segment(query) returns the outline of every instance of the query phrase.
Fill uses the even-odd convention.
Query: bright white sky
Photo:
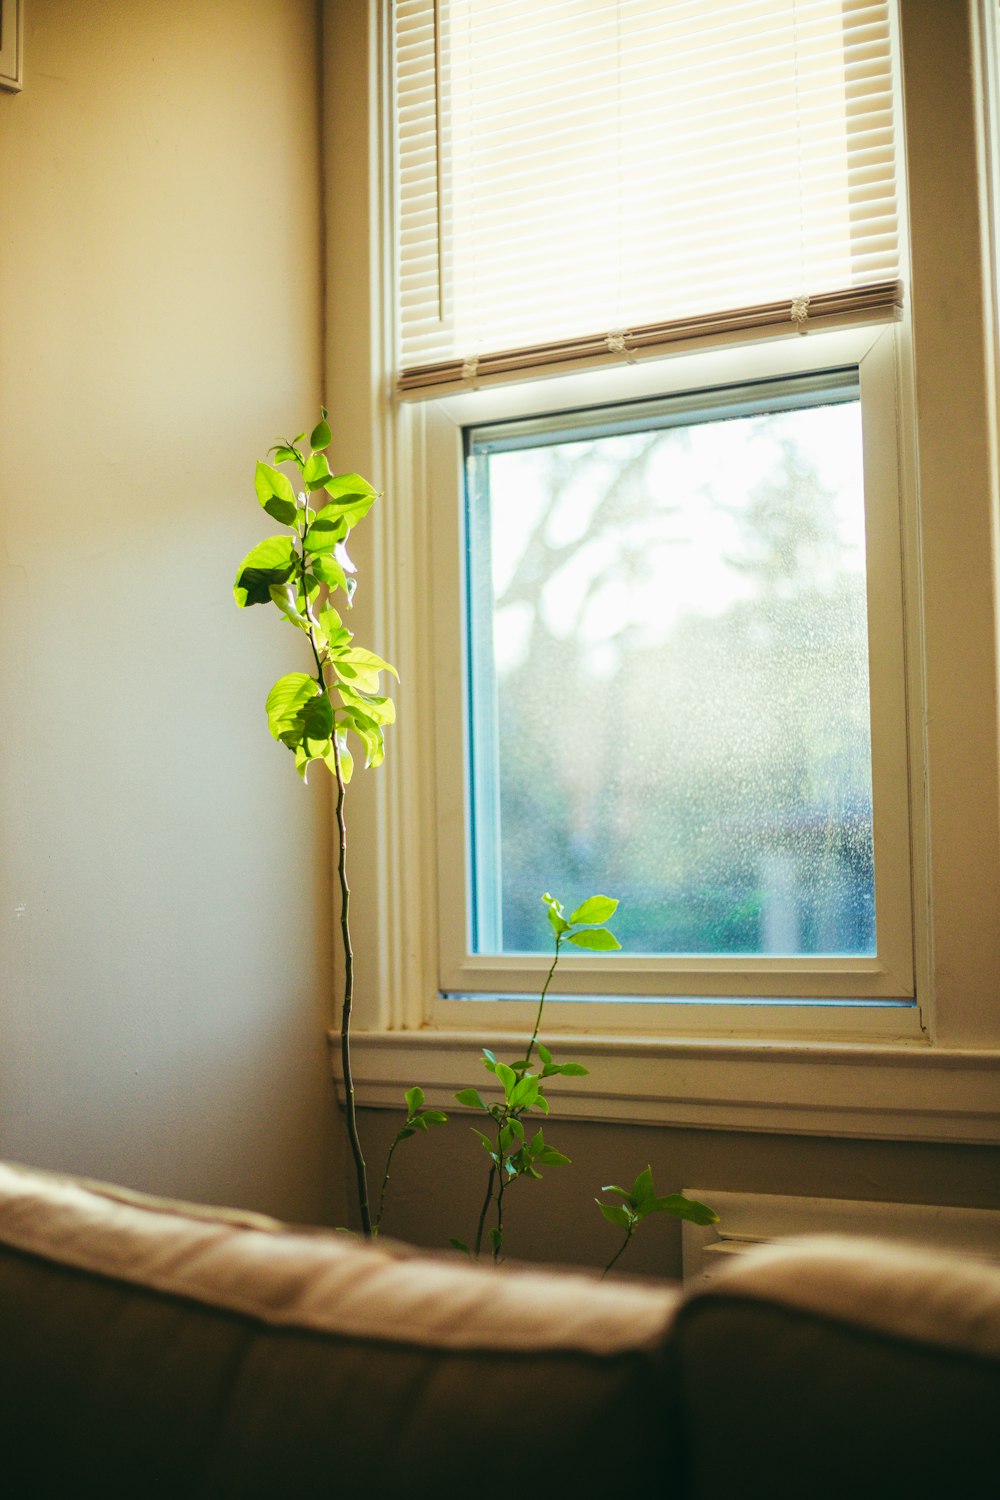
[[[627,579],[612,579],[597,590],[577,633],[592,649],[595,669],[601,670],[601,642],[628,623],[645,645],[664,640],[681,616],[721,614],[753,589],[750,579],[726,563],[726,555],[740,555],[745,530],[737,518],[770,470],[782,471],[780,437],[792,437],[815,469],[822,487],[833,494],[831,505],[843,551],[842,569],[864,573],[864,518],[860,404],[852,402],[776,414],[716,421],[688,427],[689,445],[666,438],[650,461],[641,521],[630,522],[628,534],[643,562]],[[494,586],[499,597],[520,564],[525,542],[540,515],[550,510],[548,539],[562,546],[584,533],[589,518],[609,486],[615,455],[626,456],[648,439],[640,434],[564,446],[568,456],[590,446],[594,461],[554,505],[545,487],[549,450],[528,449],[490,457]],[[557,637],[573,632],[586,586],[604,570],[600,551],[593,545],[574,555],[547,586],[541,604],[549,627]],[[505,609],[496,621],[496,668],[502,674],[516,665],[526,647],[530,610],[525,604]]]

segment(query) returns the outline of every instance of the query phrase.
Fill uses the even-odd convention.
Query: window
[[[762,364],[744,388],[699,389],[689,357],[685,392],[653,386],[654,399],[627,405],[623,368],[606,373],[607,403],[542,416],[530,382],[514,422],[474,421],[433,441],[467,449],[464,577],[445,561],[434,586],[455,608],[434,658],[452,656],[464,595],[469,629],[463,657],[439,678],[435,717],[440,724],[449,680],[464,678],[463,767],[446,749],[436,791],[442,826],[463,832],[440,842],[442,992],[530,992],[536,975],[515,961],[544,944],[539,879],[576,901],[605,885],[624,898],[620,926],[630,960],[564,966],[575,987],[600,993],[912,998],[905,791],[900,799],[900,726],[872,734],[861,400],[857,366],[764,388]],[[645,341],[767,324],[776,308],[789,331],[830,307],[892,311],[897,257],[889,29],[884,5],[742,0],[706,8],[639,1],[403,0],[396,8],[401,392],[449,390],[493,373],[526,377],[546,359],[576,367],[595,347],[628,356]],[[877,476],[897,540],[873,560],[879,632],[900,633],[884,616],[900,605],[895,474]],[[903,662],[871,645],[880,698]],[[873,769],[882,831],[891,824],[897,843],[875,847]],[[435,517],[457,502],[449,487],[436,485]]]
[[[505,954],[547,951],[547,924],[540,924],[536,887],[541,869],[558,892],[613,890],[623,899],[616,926],[626,951],[639,954],[873,955],[876,937],[864,492],[860,392],[855,372],[835,371],[826,376],[467,428],[466,535],[471,660],[468,720],[472,952]]]
[[[875,327],[769,347],[688,355],[672,362],[445,398],[423,413],[435,510],[437,805],[440,826],[463,833],[437,839],[441,905],[440,1016],[457,1017],[455,996],[531,995],[546,960],[541,890],[550,886],[575,902],[599,887],[620,898],[621,955],[568,957],[560,968],[564,994],[642,1001],[631,1022],[649,1027],[651,999],[913,1004],[913,986],[899,508],[895,445],[893,332]],[[629,1004],[620,1005],[615,1022],[629,1024]]]
[[[602,1063],[602,1090],[567,1103],[581,1113],[679,1124],[993,1141],[1000,1042],[1000,839],[992,372],[984,312],[979,116],[969,18],[929,2],[797,4],[531,4],[353,0],[330,17],[340,84],[329,102],[331,205],[330,401],[341,416],[346,462],[369,467],[386,491],[375,565],[384,581],[375,605],[377,637],[402,669],[405,703],[385,771],[355,794],[352,885],[372,923],[359,936],[357,1073],[371,1102],[390,1102],[415,1069],[441,1098],[465,1080],[466,1029],[485,1040],[521,1024],[522,1003],[487,998],[531,994],[545,959],[503,940],[503,906],[481,871],[503,870],[503,819],[479,805],[477,845],[469,842],[466,702],[504,670],[484,617],[463,619],[465,452],[523,431],[541,460],[560,422],[582,421],[591,441],[626,408],[687,410],[674,431],[710,428],[690,404],[814,386],[803,411],[851,405],[821,398],[823,380],[857,380],[864,478],[874,942],[822,940],[815,902],[774,899],[769,926],[758,910],[756,940],[760,951],[623,953],[613,985],[584,958],[565,974],[558,1022]],[[765,204],[782,243],[760,251],[746,216],[723,222],[719,146],[690,108],[719,79],[733,141],[749,139],[755,115],[792,122],[784,143],[755,140],[734,171],[733,202]],[[639,162],[639,182],[683,177],[708,216],[682,234],[671,218],[635,228],[647,192],[607,187],[604,164]],[[692,83],[676,121],[658,115],[652,164],[631,124],[664,88],[649,29],[667,12],[683,29],[670,43]],[[528,129],[518,79],[545,104],[538,73],[513,61],[507,46],[520,30],[562,69],[541,125]],[[602,266],[588,322],[568,322],[568,246]],[[666,304],[648,300],[649,267],[628,258],[643,243],[682,268]],[[524,181],[551,159],[587,164],[586,178],[563,171],[551,204]],[[390,261],[400,244],[404,303],[421,309],[398,344]],[[854,819],[850,907],[863,905],[864,819]],[[389,160],[399,124],[406,138],[394,172],[404,197],[395,209],[378,162]],[[583,12],[605,26],[572,44],[552,31]],[[587,88],[575,71],[588,50],[612,69]],[[467,90],[476,54],[499,70],[490,88]],[[480,754],[496,767],[500,732],[479,729]],[[754,81],[727,73],[741,59],[762,66],[753,109]],[[726,290],[726,272],[753,263],[750,279]],[[465,279],[455,273],[463,242],[476,247]],[[781,893],[777,862],[756,890]],[[479,655],[466,656],[467,626],[478,632]],[[479,507],[480,553],[492,507]],[[555,250],[543,237],[561,214]],[[791,102],[770,106],[791,78]]]

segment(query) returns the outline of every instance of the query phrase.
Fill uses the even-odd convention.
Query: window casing
[[[993,353],[982,335],[987,322],[982,188],[983,110],[970,62],[981,17],[975,3],[944,16],[936,0],[909,0],[893,10],[902,53],[905,253],[903,315],[896,327],[896,423],[870,429],[877,467],[898,466],[902,504],[904,721],[907,727],[916,1011],[883,1010],[743,1005],[728,1000],[671,1006],[669,1028],[653,1033],[647,1004],[632,1018],[621,1005],[600,1022],[594,1002],[562,1013],[581,1055],[601,1065],[601,1089],[567,1090],[563,1110],[570,1115],[719,1128],[995,1143],[1000,1103],[1000,807],[997,741],[996,421]],[[394,337],[387,309],[391,213],[381,150],[389,132],[387,15],[375,0],[345,0],[328,8],[327,45],[341,85],[327,103],[330,217],[355,229],[332,256],[328,328],[330,405],[339,413],[340,462],[371,471],[386,492],[371,552],[359,560],[380,583],[359,601],[384,649],[401,666],[406,696],[385,768],[352,788],[352,891],[366,919],[357,936],[355,1077],[367,1103],[389,1105],[417,1073],[438,1101],[466,1082],[470,1040],[494,1042],[523,1023],[518,1002],[482,1005],[439,1000],[438,915],[448,905],[435,877],[438,838],[461,838],[460,828],[442,826],[433,791],[448,711],[462,691],[461,676],[443,682],[427,647],[433,631],[448,631],[447,613],[429,581],[446,540],[429,504],[442,479],[459,493],[461,450],[435,440],[457,421],[439,406],[416,409],[391,397]],[[817,334],[773,338],[767,329],[733,336],[699,357],[719,364],[708,384],[745,379],[747,366],[782,373],[782,351],[811,349]],[[495,390],[498,416],[517,413],[513,393]],[[621,371],[627,385],[648,368],[638,362]]]

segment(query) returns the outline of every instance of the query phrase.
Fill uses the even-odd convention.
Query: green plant
[[[359,474],[332,475],[325,451],[332,437],[325,407],[305,446],[305,432],[270,449],[276,464],[293,464],[301,487],[297,492],[286,475],[264,461],[257,462],[254,484],[261,507],[287,530],[260,543],[241,561],[233,591],[239,607],[272,603],[287,622],[308,638],[315,671],[287,673],[274,684],[265,703],[270,733],[294,754],[296,769],[305,780],[310,766],[319,761],[334,775],[337,784],[338,876],[341,898],[341,933],[345,970],[341,1023],[341,1052],[345,1086],[347,1130],[356,1172],[359,1211],[364,1235],[373,1235],[366,1164],[359,1135],[350,1051],[354,971],[350,924],[345,793],[354,768],[347,736],[354,735],[364,748],[367,766],[378,766],[384,758],[383,728],[395,720],[393,701],[379,693],[381,672],[396,674],[394,666],[356,644],[331,600],[340,592],[349,608],[353,600],[356,572],[345,547],[351,528],[366,515],[378,494]]]
[[[378,498],[376,490],[357,473],[333,475],[325,451],[332,440],[326,408],[312,432],[279,442],[270,451],[276,465],[293,466],[298,488],[275,466],[259,460],[254,477],[259,505],[286,530],[259,543],[241,562],[233,590],[239,607],[272,603],[284,620],[307,638],[314,671],[286,673],[272,686],[265,705],[271,734],[294,754],[296,769],[305,781],[311,764],[322,763],[335,777],[344,984],[340,1036],[347,1132],[354,1163],[362,1233],[369,1238],[379,1234],[395,1152],[402,1142],[449,1120],[443,1111],[427,1108],[421,1087],[405,1091],[406,1118],[390,1144],[374,1214],[370,1202],[366,1162],[359,1134],[350,1041],[355,965],[351,940],[345,796],[354,763],[348,740],[353,735],[364,749],[366,767],[378,766],[384,759],[384,728],[395,721],[393,701],[380,693],[381,673],[398,674],[387,661],[357,644],[332,601],[339,593],[350,608],[355,592],[355,570],[345,547],[349,534]],[[542,897],[554,938],[554,955],[540,995],[534,1026],[523,1057],[508,1065],[484,1048],[483,1065],[503,1091],[502,1101],[486,1103],[476,1088],[462,1089],[455,1097],[461,1105],[485,1113],[491,1134],[473,1127],[488,1156],[487,1184],[472,1248],[456,1238],[450,1243],[478,1258],[485,1233],[495,1262],[503,1252],[505,1195],[514,1181],[542,1179],[541,1167],[568,1165],[570,1160],[545,1140],[541,1125],[529,1136],[523,1121],[530,1113],[548,1116],[547,1079],[588,1074],[579,1062],[556,1062],[539,1035],[547,997],[565,942],[588,951],[612,951],[621,946],[607,926],[619,903],[603,894],[589,897],[567,917],[560,902],[547,893]],[[604,1270],[608,1271],[626,1249],[638,1224],[651,1213],[661,1212],[707,1224],[717,1219],[712,1209],[678,1195],[656,1198],[648,1166],[630,1190],[606,1187],[625,1201],[620,1205],[599,1204],[604,1217],[626,1229],[625,1241]],[[486,1228],[491,1207],[496,1223]]]

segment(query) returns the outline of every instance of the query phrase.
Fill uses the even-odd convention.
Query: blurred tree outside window
[[[619,936],[627,953],[654,955],[873,955],[876,950],[862,432],[857,382],[845,375],[763,397],[753,390],[700,410],[652,404],[467,431],[467,493],[473,952],[503,954],[540,952],[546,936],[537,919],[539,881],[560,892],[607,890],[620,899]]]

